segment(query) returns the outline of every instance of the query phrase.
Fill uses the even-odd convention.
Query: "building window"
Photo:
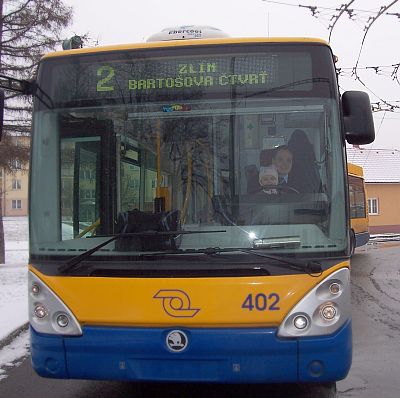
[[[12,209],[21,209],[22,207],[22,201],[20,200],[12,200]]]
[[[21,180],[17,179],[13,179],[12,182],[12,189],[15,190],[21,190]]]
[[[11,162],[11,168],[14,170],[21,170],[22,168],[22,162],[18,159],[13,159]]]
[[[378,203],[378,199],[376,198],[369,198],[368,201],[368,211],[369,215],[378,215],[379,213]]]

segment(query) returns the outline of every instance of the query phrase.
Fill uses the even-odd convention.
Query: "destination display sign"
[[[136,92],[141,92],[149,90],[168,90],[199,87],[204,88],[222,87],[265,86],[271,85],[276,79],[276,72],[277,66],[273,56],[255,56],[251,57],[238,57],[231,59],[198,60],[189,62],[175,61],[164,62],[155,60],[151,63],[134,63],[129,65],[116,63],[97,66],[96,71],[97,80],[96,87],[96,92],[108,92],[120,89]]]
[[[44,65],[41,84],[51,98],[55,107],[115,104],[140,103],[169,100],[182,101],[211,98],[228,98],[253,95],[262,95],[282,86],[284,91],[303,91],[312,90],[312,58],[310,53],[297,51],[269,52],[254,51],[248,53],[212,55],[169,56],[149,58],[130,52],[115,54],[97,54],[93,56],[85,55],[60,59]]]

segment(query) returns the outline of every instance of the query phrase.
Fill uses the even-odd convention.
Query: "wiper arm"
[[[305,261],[305,262],[288,259],[284,257],[271,255],[262,253],[256,252],[257,249],[239,249],[239,251],[255,255],[257,256],[275,260],[279,262],[284,263],[288,265],[290,269],[304,271],[310,274],[322,273],[321,263],[317,261],[311,260]]]
[[[202,249],[191,249],[179,250],[160,252],[154,252],[140,255],[144,257],[151,256],[176,255],[199,254],[214,255],[222,253],[226,253],[233,252],[237,251],[249,254],[274,260],[282,264],[285,264],[287,268],[299,271],[306,272],[309,274],[318,274],[322,273],[321,263],[317,261],[312,260],[304,261],[306,262],[292,260],[285,257],[266,254],[257,252],[260,249],[244,248],[229,248],[210,247]]]
[[[226,232],[226,230],[195,231],[190,231],[181,230],[177,231],[145,231],[130,233],[121,233],[113,235],[102,235],[96,237],[104,237],[111,236],[109,239],[96,246],[69,260],[59,268],[60,273],[65,273],[74,269],[83,261],[89,257],[94,253],[103,247],[112,242],[121,238],[134,236],[138,237],[155,236],[164,236],[179,235],[192,234],[213,233],[217,233]]]

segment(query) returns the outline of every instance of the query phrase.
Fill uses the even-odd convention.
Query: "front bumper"
[[[126,328],[104,327],[84,327],[82,337],[68,337],[38,334],[31,327],[31,342],[32,364],[36,372],[43,377],[60,378],[95,379],[145,381],[218,382],[231,383],[318,382],[336,381],[345,378],[351,366],[352,349],[351,322],[349,321],[333,335],[292,339],[282,339],[277,337],[275,328],[223,328],[219,329],[203,328],[180,328],[187,335],[189,345],[181,352],[174,353],[169,350],[166,343],[167,334],[172,330],[179,328]]]

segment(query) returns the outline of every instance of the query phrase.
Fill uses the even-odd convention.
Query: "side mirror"
[[[373,142],[375,138],[375,132],[370,101],[368,96],[365,92],[357,91],[348,91],[342,94],[342,109],[344,118],[345,136],[348,143],[357,145],[364,144],[368,144]]]
[[[0,89],[0,140],[1,142],[3,132],[4,114],[4,100],[5,96],[4,94],[4,90]]]

